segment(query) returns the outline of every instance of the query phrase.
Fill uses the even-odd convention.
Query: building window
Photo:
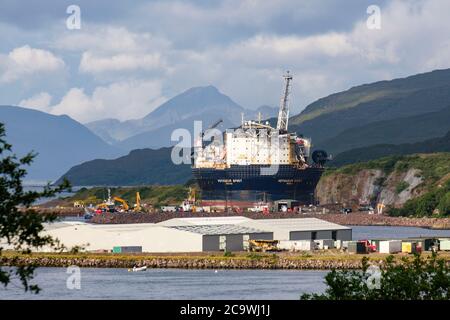
[[[314,231],[312,232],[311,233],[311,240],[316,240],[317,238],[317,233],[318,232]]]

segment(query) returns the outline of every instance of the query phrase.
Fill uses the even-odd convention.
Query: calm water
[[[39,205],[49,201],[52,200],[56,199],[60,197],[66,197],[74,195],[78,190],[82,188],[83,187],[72,187],[72,191],[70,192],[63,192],[54,197],[46,198],[41,198],[36,201],[35,201],[34,205]],[[35,191],[42,192],[44,188],[44,186],[36,185],[28,185],[24,186],[24,191]]]
[[[43,290],[37,295],[23,292],[17,281],[6,289],[0,288],[0,299],[190,299],[299,299],[300,294],[308,292],[322,292],[325,288],[323,281],[326,271],[236,270],[193,270],[167,269],[150,269],[144,272],[129,272],[125,269],[97,269],[87,268],[81,269],[81,289],[67,290],[66,283],[69,276],[64,268],[38,268],[35,280]]]
[[[410,227],[400,227],[378,226],[350,226],[352,229],[352,236],[353,240],[372,239],[401,239],[413,237],[450,237],[450,230],[435,230],[422,228]]]

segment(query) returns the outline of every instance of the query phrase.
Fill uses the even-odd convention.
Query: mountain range
[[[96,160],[87,162],[71,168],[63,177],[67,178],[73,185],[92,185],[96,186],[107,185],[125,186],[130,185],[161,184],[171,184],[180,183],[184,184],[192,178],[189,165],[174,165],[170,159],[171,148],[162,148],[157,150],[147,149],[134,150],[129,155],[113,160]],[[329,164],[330,166],[339,167],[358,162],[363,162],[393,155],[407,155],[421,153],[450,152],[450,131],[443,137],[435,138],[420,142],[396,145],[390,144],[382,144],[353,149],[338,154]]]
[[[172,131],[178,128],[184,128],[193,133],[193,124],[195,120],[203,122],[203,130],[219,119],[223,119],[222,127],[226,128],[240,125],[243,113],[247,119],[255,119],[260,111],[263,120],[275,116],[279,109],[263,105],[256,110],[245,109],[230,98],[222,93],[215,86],[208,86],[191,88],[172,98],[141,119],[129,120],[122,122],[116,119],[108,119],[87,123],[87,127],[107,142],[124,150],[132,150],[138,148],[159,148],[175,144],[170,140]]]
[[[167,184],[177,184],[187,182],[191,177],[191,170],[190,165],[182,164],[176,165],[170,160],[172,148],[161,148],[157,150],[147,149],[142,149],[131,151],[128,155],[112,160],[103,160],[99,159],[86,162],[71,168],[63,177],[68,179],[73,185],[84,186],[92,185],[99,186],[105,185],[128,186],[134,185]],[[57,183],[62,182],[62,178],[57,181]]]
[[[13,152],[22,157],[29,152],[33,151],[37,154],[31,166],[27,169],[28,173],[26,177],[27,181],[38,183],[52,181],[58,178],[71,167],[82,162],[96,158],[114,158],[121,154],[119,150],[105,142],[81,124],[65,115],[59,116],[51,115],[40,111],[13,106],[0,106],[0,122],[5,124],[6,134],[6,141],[13,146]]]
[[[30,171],[29,178],[50,180],[58,177],[75,165],[83,166],[82,162],[98,159],[113,159],[127,154],[133,149],[147,149],[144,153],[132,154],[134,160],[137,155],[160,159],[166,154],[166,162],[170,161],[168,154],[156,149],[172,146],[175,142],[170,139],[175,128],[186,128],[192,133],[194,120],[202,120],[204,129],[219,119],[223,120],[220,129],[238,126],[241,121],[241,114],[245,113],[245,119],[256,119],[259,112],[272,123],[276,123],[277,108],[263,106],[256,110],[245,109],[213,86],[192,88],[170,99],[141,119],[121,121],[116,119],[107,119],[89,123],[84,126],[67,116],[55,116],[24,108],[8,106],[0,106],[0,122],[6,123],[7,138],[21,154],[34,149],[39,155]],[[301,113],[290,118],[290,130],[311,138],[315,149],[325,149],[337,159],[340,153],[353,150],[375,154],[380,145],[384,145],[382,153],[392,153],[395,148],[405,149],[405,145],[444,136],[450,129],[450,68],[419,74],[403,78],[361,85],[321,98],[307,106]],[[164,184],[185,179],[170,177],[171,170],[177,170],[168,162],[164,168],[156,166],[140,171],[140,175],[149,175],[132,181],[155,181],[149,176],[161,177],[159,183]],[[117,162],[104,162],[110,164],[120,164],[110,177],[119,184],[132,183],[123,177],[116,181],[130,154]],[[103,172],[95,166],[96,170],[87,170],[92,177]],[[109,181],[105,178],[97,180],[102,184]],[[77,176],[76,171],[71,170],[71,177]],[[159,171],[168,173],[166,179]],[[142,163],[146,163],[147,159],[141,158]]]
[[[354,87],[342,92],[336,93],[320,99],[307,106],[300,114],[290,118],[290,129],[306,136],[312,137],[314,146],[328,151],[335,154],[358,147],[368,146],[374,144],[395,144],[416,142],[435,137],[442,136],[450,129],[449,113],[450,101],[450,69],[445,69],[415,75],[404,78],[377,82]]]

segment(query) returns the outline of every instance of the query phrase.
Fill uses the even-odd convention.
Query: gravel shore
[[[233,213],[203,213],[177,212],[175,213],[153,213],[149,214],[143,213],[108,213],[96,216],[91,220],[93,223],[106,224],[141,223],[156,223],[173,218],[190,217],[209,217],[242,215],[254,219],[297,218],[307,218],[314,217],[338,224],[345,225],[376,226],[395,226],[418,227],[441,229],[450,229],[450,218],[421,218],[393,217],[382,215],[362,213],[338,214],[311,214],[285,213],[281,212],[268,214],[258,213],[243,213],[239,214]]]

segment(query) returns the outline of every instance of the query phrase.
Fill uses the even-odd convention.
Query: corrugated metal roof
[[[264,219],[252,220],[243,224],[243,225],[251,227],[263,227],[272,230],[273,228],[286,230],[293,231],[308,231],[331,230],[342,230],[351,229],[351,228],[319,219],[315,218],[290,218],[286,219]]]
[[[196,225],[228,225],[239,224],[245,222],[252,221],[252,219],[246,217],[240,216],[231,216],[227,217],[203,217],[181,218],[175,218],[158,223],[159,225],[168,226],[175,226]]]
[[[271,232],[269,231],[265,231],[249,227],[242,226],[240,225],[226,224],[224,225],[201,225],[179,226],[170,226],[169,228],[196,233],[207,235],[216,235],[237,234],[245,234],[264,233]]]

